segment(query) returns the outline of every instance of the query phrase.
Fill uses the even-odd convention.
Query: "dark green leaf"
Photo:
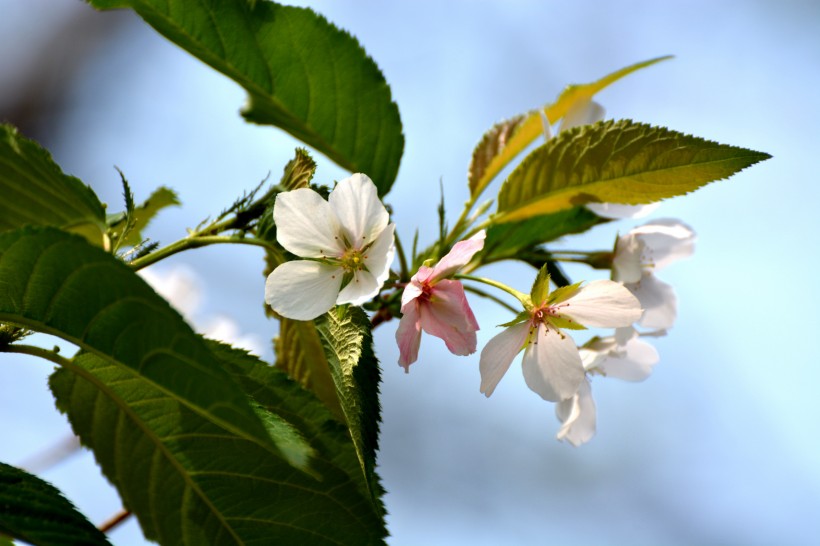
[[[338,306],[316,320],[317,329],[322,340],[330,370],[347,424],[354,443],[362,470],[367,479],[372,497],[378,500],[381,490],[375,470],[380,418],[379,392],[380,370],[372,348],[372,335],[368,316],[358,307]]]
[[[223,362],[234,378],[254,400],[267,410],[281,416],[298,428],[311,442],[316,448],[316,452],[330,459],[334,465],[343,470],[356,482],[365,498],[370,496],[368,477],[363,474],[357,453],[347,428],[321,401],[305,393],[303,389],[285,374],[243,351],[232,348],[212,341],[211,349]],[[384,510],[380,500],[376,498],[374,508],[377,514],[383,514]],[[376,483],[374,488],[381,493],[381,487]]]
[[[262,424],[249,405],[246,397],[183,319],[134,272],[117,259],[77,237],[52,228],[28,228],[0,235],[0,321],[59,336],[102,358],[111,367],[129,369],[157,389],[194,411],[243,437],[275,450]]]
[[[44,225],[53,226],[80,234],[98,246],[104,246],[105,220],[104,209],[92,190],[76,178],[65,174],[52,159],[49,153],[35,142],[19,135],[16,129],[6,124],[0,124],[0,211],[0,233],[29,225]]]
[[[642,204],[688,193],[710,182],[725,178],[751,165],[769,158],[768,154],[713,142],[667,129],[625,120],[603,122],[574,128],[563,132],[532,152],[510,175],[499,192],[497,222],[511,222],[555,212],[591,202],[606,202],[628,204]]]
[[[381,195],[386,194],[396,177],[404,145],[400,116],[384,77],[379,69],[350,34],[340,30],[310,9],[260,2],[252,8],[245,2],[234,0],[87,0],[99,9],[130,7],[161,34],[215,69],[236,81],[249,93],[249,103],[242,115],[252,122],[277,126],[323,153],[342,167],[355,172],[363,172],[373,179]]]
[[[599,224],[610,221],[600,217],[583,207],[575,207],[564,211],[540,216],[521,221],[498,224],[494,224],[488,229],[483,252],[480,256],[482,263],[488,263],[505,259],[516,259],[522,256],[522,252],[533,248],[538,245],[552,241],[566,235],[581,233]]]
[[[0,534],[5,534],[37,546],[81,546],[110,545],[104,534],[92,524],[53,486],[37,477],[11,466],[0,463]],[[0,545],[4,541],[0,535]]]
[[[346,471],[352,468],[353,448],[342,427],[308,394],[275,370],[239,352],[223,348],[214,355],[255,399],[256,408],[280,449],[280,457],[192,410],[127,368],[110,364],[92,354],[84,354],[53,375],[50,383],[60,409],[65,412],[83,443],[92,449],[105,475],[116,486],[126,507],[135,513],[147,538],[169,545],[189,546],[271,544],[379,544],[385,530],[368,497]],[[306,457],[309,474],[298,470],[292,463]]]

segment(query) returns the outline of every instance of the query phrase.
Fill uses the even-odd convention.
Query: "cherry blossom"
[[[546,400],[554,402],[574,397],[584,380],[585,373],[581,357],[574,341],[561,328],[578,329],[588,327],[620,327],[630,325],[640,317],[641,309],[637,299],[619,283],[600,279],[582,286],[578,284],[557,289],[540,297],[546,289],[533,286],[532,305],[520,316],[524,320],[513,324],[489,341],[482,351],[480,359],[481,393],[490,396],[518,353],[524,350],[522,366],[525,380],[529,388]]]
[[[422,330],[445,341],[447,348],[454,354],[463,356],[475,353],[477,341],[475,332],[480,328],[465,296],[463,285],[458,280],[447,279],[470,261],[476,252],[483,249],[486,232],[482,230],[471,238],[458,242],[433,268],[422,265],[403,291],[401,311],[403,315],[396,333],[396,338],[400,351],[399,364],[409,371],[409,366],[417,360]]]
[[[659,358],[657,351],[653,346],[640,340],[636,331],[630,327],[617,329],[615,336],[603,338],[594,338],[579,349],[584,368],[587,374],[575,395],[556,404],[556,415],[562,425],[555,438],[565,440],[576,447],[588,441],[594,436],[596,429],[596,408],[591,392],[590,375],[613,377],[628,381],[642,381],[648,377]]]
[[[387,211],[379,199],[375,185],[366,175],[358,173],[339,182],[326,201],[316,192],[306,187],[279,194],[275,202],[273,214],[277,230],[277,240],[289,252],[306,259],[286,262],[277,267],[267,278],[265,289],[265,301],[280,315],[297,320],[311,320],[330,310],[334,305],[349,304],[360,305],[377,295],[389,274],[394,252],[394,224],[390,223]]]
[[[675,219],[659,219],[640,226],[617,239],[612,267],[612,279],[622,283],[639,299],[644,312],[638,323],[643,327],[655,329],[668,329],[673,325],[677,314],[677,300],[672,286],[657,279],[653,273],[673,262],[691,255],[694,251],[695,233],[689,226]]]

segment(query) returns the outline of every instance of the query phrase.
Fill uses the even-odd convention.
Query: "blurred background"
[[[820,3],[810,0],[559,2],[416,1],[408,2],[317,0],[308,4],[357,37],[384,72],[401,111],[407,143],[398,180],[388,198],[402,239],[410,241],[417,226],[424,243],[433,239],[439,180],[443,183],[449,218],[454,221],[467,197],[466,172],[473,146],[493,123],[553,100],[567,83],[585,83],[632,63],[669,53],[677,57],[622,80],[597,96],[611,118],[629,118],[772,154],[774,158],[728,180],[664,203],[650,218],[676,217],[693,226],[699,237],[694,257],[663,270],[658,277],[677,288],[679,317],[669,336],[655,341],[662,358],[649,380],[637,385],[597,379],[592,384],[598,410],[598,436],[579,449],[557,441],[553,407],[528,390],[515,363],[490,400],[479,393],[478,354],[460,359],[449,354],[440,340],[425,336],[419,359],[407,376],[396,363],[395,320],[376,330],[377,353],[383,366],[380,472],[385,483],[391,545],[525,544],[752,545],[820,543],[820,396],[820,368],[813,352],[820,306],[817,282],[820,184],[817,173],[820,66]],[[160,37],[131,12],[98,13],[79,0],[0,0],[0,116],[49,149],[64,170],[91,185],[112,210],[122,210],[121,187],[115,165],[126,174],[140,202],[159,184],[176,188],[184,206],[165,211],[147,230],[152,239],[168,244],[269,175],[275,180],[299,143],[275,128],[246,125],[237,113],[245,101],[243,90]],[[55,411],[46,383],[51,365],[28,357],[4,355],[0,362],[0,461],[36,469],[98,524],[122,507],[88,452],[77,452],[54,466],[38,456],[71,437],[66,420]],[[158,276],[183,271],[201,291],[192,320],[201,328],[220,317],[230,317],[234,335],[269,358],[276,324],[263,317],[262,253],[256,248],[225,246],[189,251],[152,268]],[[646,220],[604,225],[565,243],[568,248],[610,249],[615,236]],[[474,300],[481,347],[510,316],[495,304]],[[487,273],[521,289],[529,288],[534,271],[514,264]],[[133,518],[111,535],[117,545],[140,545],[145,541]],[[318,154],[317,182],[330,183],[347,175]],[[573,280],[601,278],[601,272],[570,268]]]

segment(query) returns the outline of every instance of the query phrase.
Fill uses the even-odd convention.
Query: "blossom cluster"
[[[398,280],[390,286],[402,288],[399,312],[401,317],[395,336],[399,351],[399,363],[406,371],[417,361],[423,332],[443,340],[451,354],[464,356],[476,353],[479,325],[467,299],[463,279],[475,280],[500,288],[518,299],[522,310],[482,349],[479,360],[480,392],[490,397],[518,354],[523,352],[522,369],[527,386],[545,400],[556,403],[556,413],[561,425],[556,437],[577,446],[589,440],[595,433],[596,411],[591,392],[591,378],[598,376],[640,381],[646,378],[659,358],[656,349],[644,339],[665,334],[676,318],[676,299],[672,287],[656,278],[655,272],[674,261],[692,254],[695,233],[678,220],[657,220],[640,226],[617,238],[613,252],[607,253],[612,278],[553,287],[544,266],[527,295],[497,282],[461,274],[462,270],[475,268],[474,258],[483,250],[486,234],[483,229],[454,244],[436,263],[427,259],[407,281]],[[363,305],[378,295],[389,277],[395,248],[394,227],[372,181],[364,174],[356,174],[336,184],[326,200],[312,189],[304,188],[278,194],[273,211],[279,244],[299,259],[282,262],[266,280],[265,300],[279,315],[296,320],[312,320],[339,304]],[[595,337],[579,347],[568,332],[589,328],[614,328],[612,335]],[[602,112],[594,103],[586,103],[583,111],[570,113],[563,123],[564,129],[575,120],[585,122]],[[641,215],[645,209],[598,206],[599,214]],[[546,137],[552,134],[545,124]]]

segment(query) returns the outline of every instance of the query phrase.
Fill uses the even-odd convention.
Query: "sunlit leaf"
[[[53,226],[80,234],[97,246],[104,246],[105,220],[104,209],[94,192],[77,178],[64,174],[60,168],[52,159],[49,153],[35,142],[20,135],[14,127],[0,123],[0,204],[0,233],[29,225]]]
[[[110,545],[105,536],[92,524],[53,486],[37,477],[11,466],[0,463],[0,545],[4,534],[37,546],[81,546]]]
[[[161,34],[213,68],[236,81],[248,92],[249,101],[242,113],[249,121],[277,126],[316,149],[346,169],[367,174],[375,183],[381,196],[386,194],[396,177],[404,145],[400,116],[384,77],[378,67],[350,34],[337,28],[311,9],[281,5],[267,1],[251,6],[246,2],[235,0],[87,0],[99,9],[130,7]]]
[[[540,136],[543,134],[543,124],[539,110],[535,110],[499,123],[486,133],[474,151],[472,161],[468,172],[469,186],[472,196],[480,194],[505,166]],[[586,84],[574,84],[567,86],[553,103],[544,107],[543,111],[550,123],[554,124],[564,116],[571,107],[577,103],[589,100],[597,93],[606,87],[633,72],[671,58],[669,55],[634,64],[614,72],[594,82]]]
[[[560,134],[532,152],[510,175],[500,189],[496,222],[511,222],[551,213],[592,202],[604,202],[628,204],[642,204],[688,193],[710,182],[728,177],[747,167],[770,157],[768,154],[717,143],[663,128],[620,119],[574,128]]]
[[[140,277],[118,259],[77,237],[52,228],[26,228],[0,235],[0,321],[58,336],[96,355],[110,367],[128,369],[167,396],[240,436],[275,451],[261,422],[248,403],[247,398],[178,313]]]

